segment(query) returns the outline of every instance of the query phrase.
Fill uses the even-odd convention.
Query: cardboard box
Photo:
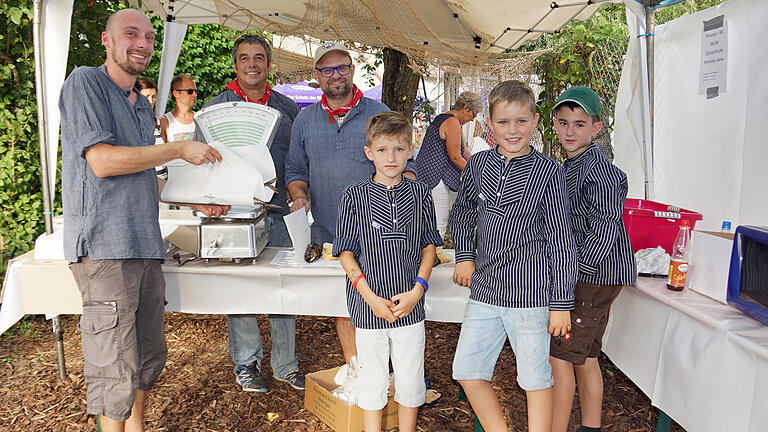
[[[730,263],[734,234],[709,231],[694,231],[693,235],[688,287],[693,290],[712,298],[722,303],[726,303],[727,288]]]
[[[349,406],[331,394],[332,390],[338,387],[333,380],[339,368],[330,369],[306,374],[306,383],[304,407],[313,413],[336,432],[360,432],[364,431],[362,411],[358,406]],[[390,397],[387,404],[382,413],[382,429],[387,430],[397,427],[398,423],[398,404]]]

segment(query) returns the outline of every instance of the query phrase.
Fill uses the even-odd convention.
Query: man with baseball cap
[[[374,164],[366,157],[363,149],[365,144],[365,128],[369,117],[389,109],[383,104],[365,97],[353,82],[355,68],[348,50],[342,44],[335,42],[325,42],[315,52],[313,74],[323,92],[322,100],[300,111],[293,124],[290,147],[286,162],[286,182],[289,196],[292,201],[291,211],[311,209],[314,220],[311,229],[311,238],[314,243],[320,244],[333,242],[338,213],[338,207],[343,191],[349,186],[364,180],[375,172]],[[356,355],[355,330],[348,318],[336,318],[336,327],[344,356],[347,363]],[[413,160],[409,160],[405,175],[415,180]]]

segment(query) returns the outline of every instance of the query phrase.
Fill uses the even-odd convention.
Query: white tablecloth
[[[167,261],[163,268],[166,284],[167,311],[222,314],[261,313],[274,313],[298,315],[348,316],[344,291],[345,277],[342,267],[277,267],[269,264],[278,249],[267,248],[255,262],[247,263],[191,262],[179,268],[175,262]],[[13,261],[9,267],[4,285],[0,310],[0,334],[8,329],[26,314],[81,314],[81,298],[66,262],[57,260],[34,260],[30,253]],[[426,312],[428,321],[461,322],[470,290],[452,283],[453,264],[443,264],[433,269],[429,290],[426,296]]]
[[[640,278],[636,287],[625,288],[614,303],[604,341],[603,350],[620,370],[624,373],[651,399],[651,403],[665,412],[689,432],[755,431],[768,432],[768,327],[730,307],[690,290],[678,293],[667,290],[663,279]]]

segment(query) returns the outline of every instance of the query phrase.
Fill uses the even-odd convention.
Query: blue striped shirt
[[[509,160],[494,149],[480,152],[471,157],[462,175],[461,187],[450,216],[451,233],[456,250],[456,262],[475,261],[476,271],[471,278],[470,299],[502,307],[527,308],[549,306],[550,310],[572,310],[574,303],[574,289],[577,272],[577,255],[568,215],[568,204],[562,168],[554,161],[531,148],[530,154]],[[477,230],[477,248],[474,242],[475,226]]]
[[[597,147],[593,144],[580,154],[565,161],[564,166],[574,234],[578,252],[578,281],[586,283],[608,285],[634,285],[637,273],[632,247],[622,217],[628,186],[626,175],[601,153]]]
[[[386,186],[375,182],[370,178],[346,189],[341,198],[332,255],[337,256],[343,251],[352,251],[373,292],[380,297],[388,299],[413,288],[412,280],[417,275],[423,249],[431,244],[442,245],[442,240],[436,228],[434,206],[430,191],[426,185],[404,178],[402,182],[393,186]],[[352,325],[356,327],[370,329],[396,328],[421,322],[425,319],[423,297],[409,315],[391,323],[376,317],[347,277],[346,284],[347,305]]]

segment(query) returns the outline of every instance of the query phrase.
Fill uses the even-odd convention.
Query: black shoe
[[[285,377],[279,377],[274,374],[274,378],[279,381],[285,382],[292,386],[294,389],[301,390],[305,390],[305,376],[299,371],[288,372]]]
[[[237,382],[241,385],[243,391],[257,392],[262,393],[267,392],[269,389],[256,364],[245,366],[238,366],[235,373]]]

